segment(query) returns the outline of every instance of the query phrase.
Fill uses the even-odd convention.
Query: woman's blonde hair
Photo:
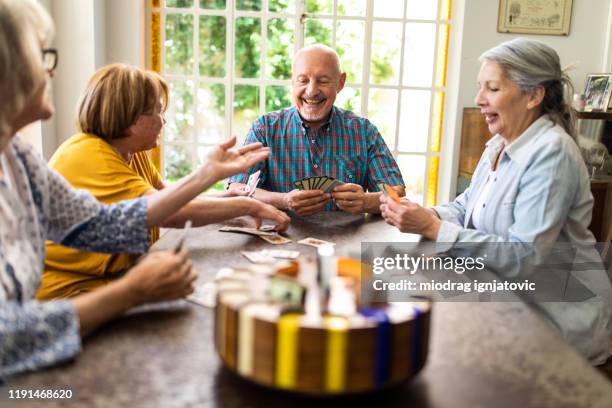
[[[77,127],[81,132],[93,134],[106,140],[121,138],[127,136],[126,131],[141,115],[153,113],[156,105],[160,100],[162,105],[162,113],[166,110],[168,102],[168,87],[166,82],[160,75],[153,71],[148,71],[132,66],[124,64],[112,64],[99,69],[90,79],[85,92],[78,103],[77,116]]]
[[[53,34],[53,24],[49,15],[41,5],[34,0],[0,0],[0,94],[2,99],[0,103],[0,151],[7,145],[12,131],[13,122],[22,113],[30,99],[39,88],[47,79],[43,65],[42,46],[50,42]]]

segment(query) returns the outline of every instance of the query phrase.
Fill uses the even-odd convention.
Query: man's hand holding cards
[[[324,210],[325,206],[331,199],[331,195],[320,190],[300,190],[296,189],[286,193],[283,199],[284,201],[284,208],[293,211],[299,215],[304,216],[311,215]]]
[[[331,177],[324,176],[308,177],[294,182],[296,189],[286,194],[285,199],[285,208],[289,209],[303,216],[311,215],[324,210],[326,205],[331,199],[333,190],[344,183]]]
[[[333,189],[332,196],[336,204],[341,210],[354,214],[358,214],[364,212],[365,204],[365,193],[361,185],[350,183],[345,183]]]

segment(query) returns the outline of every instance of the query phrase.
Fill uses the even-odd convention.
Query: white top
[[[490,195],[491,187],[496,183],[497,179],[497,171],[490,171],[486,181],[479,196],[476,201],[472,215],[472,224],[475,229],[479,230],[483,229],[484,225],[482,217],[482,212],[481,210],[485,208]]]
[[[6,187],[10,190],[14,190],[14,182],[12,172],[7,160],[4,154],[0,154],[0,167],[2,170],[3,175],[1,176],[0,177],[0,181],[3,181],[6,185]]]

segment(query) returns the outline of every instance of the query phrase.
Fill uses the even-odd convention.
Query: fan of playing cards
[[[259,170],[249,176],[248,181],[246,185],[245,190],[248,194],[248,197],[252,197],[255,192],[256,189],[259,182],[260,174],[261,170]]]
[[[301,190],[321,190],[327,193],[331,193],[337,187],[343,184],[343,182],[328,176],[318,176],[314,177],[308,177],[294,182],[295,187]]]

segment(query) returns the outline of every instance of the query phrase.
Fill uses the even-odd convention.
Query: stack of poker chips
[[[405,381],[418,373],[425,363],[428,351],[431,302],[425,299],[416,299],[412,302],[391,303],[366,306],[357,303],[351,307],[322,307],[319,318],[313,319],[307,304],[307,294],[312,276],[306,276],[304,263],[290,262],[280,265],[269,265],[233,270],[217,282],[217,300],[215,312],[215,346],[223,364],[243,377],[262,385],[301,393],[325,395],[371,391]],[[338,277],[325,277],[335,281],[328,286],[329,299],[359,299],[333,294],[339,288],[359,291],[359,284],[355,284],[355,261],[340,258],[337,263]],[[321,297],[317,294],[314,298],[317,303]],[[344,309],[344,313],[332,312]]]

